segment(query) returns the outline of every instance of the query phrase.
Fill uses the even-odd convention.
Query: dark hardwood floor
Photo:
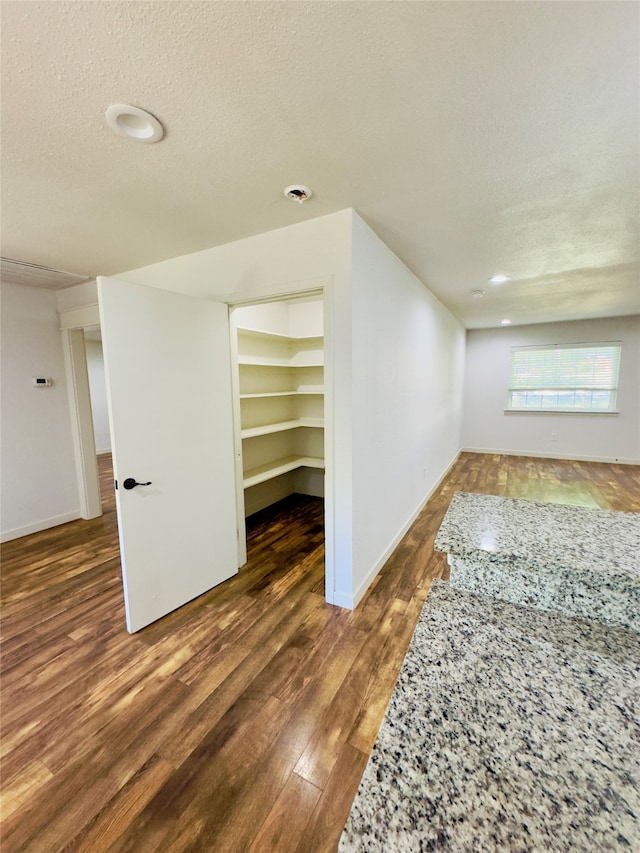
[[[267,853],[334,851],[432,579],[447,575],[446,556],[433,552],[433,539],[454,491],[468,491],[640,512],[640,471],[638,467],[463,453],[353,613],[330,606],[324,602],[322,501],[307,497],[258,514],[249,524],[249,563],[235,578],[131,637],[125,630],[115,513],[108,459],[100,459],[105,513],[99,520],[75,522],[4,544],[2,565],[2,853],[69,851],[216,851]]]

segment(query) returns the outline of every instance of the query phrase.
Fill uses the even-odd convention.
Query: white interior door
[[[98,287],[112,447],[127,626],[133,633],[237,573],[237,532],[228,311],[226,305],[99,276]],[[145,485],[124,488],[127,478]]]

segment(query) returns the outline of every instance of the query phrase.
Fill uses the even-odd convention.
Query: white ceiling
[[[352,206],[468,328],[493,326],[506,316],[519,323],[640,313],[639,204],[640,5],[632,2],[276,2],[2,2],[2,256],[84,275],[113,274]],[[105,107],[120,101],[151,110],[167,128],[164,140],[152,146],[130,142],[106,127]],[[314,188],[314,198],[302,205],[284,199],[282,188],[298,181]],[[510,283],[492,287],[487,279],[498,271],[512,276]],[[483,300],[472,300],[470,290],[486,290]]]

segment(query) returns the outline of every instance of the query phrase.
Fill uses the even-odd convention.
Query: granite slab
[[[482,559],[450,557],[450,582],[452,587],[547,611],[554,611],[567,615],[600,620],[614,626],[618,625],[640,632],[640,582],[628,576],[614,575],[597,571],[586,572],[569,568],[547,567],[538,566],[534,569],[517,561],[506,563]]]
[[[567,615],[601,619],[609,624],[626,626],[640,632],[640,514],[619,512],[458,492],[453,498],[435,540],[435,549],[447,552],[451,571],[451,586],[545,610],[556,610]]]
[[[481,552],[494,562],[519,561],[531,567],[566,567],[587,572],[597,571],[611,575],[619,574],[640,581],[640,513],[631,513],[470,493],[455,493],[435,539],[434,549],[454,556],[477,557]]]
[[[539,611],[455,589],[436,580],[425,604],[339,845],[339,853],[417,853],[421,851],[532,851],[586,853],[640,850],[640,636],[635,632],[590,621]]]

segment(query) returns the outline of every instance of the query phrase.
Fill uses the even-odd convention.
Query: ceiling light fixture
[[[505,283],[511,279],[503,274],[496,274],[489,279],[490,283],[497,285]]]
[[[310,198],[313,194],[312,190],[307,186],[303,185],[290,185],[284,189],[284,196],[296,202],[302,203]]]
[[[505,318],[500,321],[500,323],[502,326],[506,326],[511,324],[511,320]]]
[[[146,143],[153,143],[159,141],[164,136],[164,129],[160,122],[149,112],[134,106],[122,104],[116,104],[108,107],[105,113],[107,124],[114,130],[123,136],[134,141]]]

